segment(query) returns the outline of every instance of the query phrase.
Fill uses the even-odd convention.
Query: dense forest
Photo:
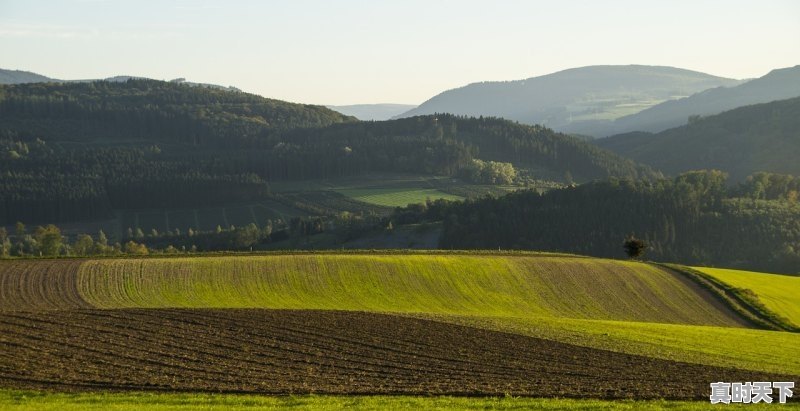
[[[399,172],[450,176],[463,175],[475,167],[475,159],[511,164],[534,178],[579,182],[610,178],[657,178],[659,173],[578,139],[538,126],[528,126],[493,118],[466,118],[447,115],[417,117],[387,122],[359,122],[322,107],[292,104],[233,91],[148,80],[131,80],[117,83],[103,82],[59,84],[46,83],[0,86],[0,226],[22,221],[29,223],[47,223],[102,218],[119,209],[191,207],[256,200],[269,196],[269,182],[361,175],[376,172]]]
[[[695,264],[718,265],[791,273],[800,273],[800,177],[759,173],[732,187],[728,187],[726,174],[718,171],[697,171],[683,174],[671,180],[638,181],[614,179],[540,193],[533,191],[521,191],[499,198],[488,198],[460,203],[439,202],[398,210],[394,217],[397,223],[441,220],[444,224],[440,247],[459,249],[526,249],[560,251],[605,257],[623,258],[623,240],[631,234],[649,243],[648,259]]]
[[[708,117],[691,116],[688,124],[655,134],[640,132],[624,134],[594,141],[598,145],[673,175],[686,171],[707,168],[719,169],[729,173],[732,181],[740,181],[750,174],[760,171],[798,175],[800,171],[800,97],[739,108]]]
[[[115,139],[125,143],[137,140],[227,148],[232,144],[238,147],[245,147],[280,131],[305,127],[316,127],[356,120],[321,106],[294,104],[246,93],[178,83],[141,79],[132,79],[125,82],[45,83],[29,83],[0,86],[0,123],[4,129],[20,131],[39,136],[47,140],[110,143]]]

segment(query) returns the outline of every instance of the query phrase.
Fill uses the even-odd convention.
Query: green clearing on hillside
[[[137,410],[180,411],[222,409],[236,411],[265,410],[337,410],[346,409],[369,410],[514,410],[530,409],[550,410],[717,410],[722,407],[705,402],[657,401],[548,399],[511,397],[494,397],[474,398],[438,396],[434,397],[390,396],[265,396],[229,394],[151,393],[85,393],[71,394],[0,390],[0,409],[12,411],[72,411],[115,410],[120,411]],[[800,409],[800,401],[786,404],[745,404],[742,409],[753,410],[775,409]],[[737,408],[738,403],[723,408]]]
[[[389,207],[403,207],[410,204],[423,203],[427,200],[433,200],[442,199],[454,201],[463,200],[463,197],[453,195],[434,189],[372,188],[374,189],[341,189],[336,191],[346,196],[356,200],[372,204]]]
[[[404,206],[436,199],[459,200],[468,197],[481,197],[488,194],[499,196],[520,188],[519,186],[503,186],[475,184],[450,177],[389,173],[379,173],[368,176],[345,177],[322,180],[311,180],[291,182],[277,182],[269,184],[272,191],[283,195],[317,197],[330,193],[337,193],[350,199],[374,206],[385,207]]]
[[[768,309],[781,316],[786,318],[796,326],[800,326],[800,277],[793,276],[726,269],[699,267],[693,267],[697,270],[709,275],[734,287],[752,291],[764,305]]]
[[[554,317],[710,325],[739,326],[738,318],[732,313],[705,300],[703,291],[684,279],[654,266],[640,263],[575,257],[463,255],[353,255],[293,255],[91,260],[81,264],[78,275],[78,290],[88,303],[99,308],[273,308],[351,310],[385,312],[534,317]]]

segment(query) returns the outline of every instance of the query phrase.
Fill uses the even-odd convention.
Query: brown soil
[[[0,261],[0,312],[12,310],[27,310],[31,311],[85,308],[93,307],[79,295],[77,280],[79,267],[83,261],[77,260],[19,260],[17,261]]]
[[[271,310],[152,309],[148,310],[91,310],[0,313],[0,388],[71,390],[147,390],[344,394],[392,394],[519,395],[549,397],[707,399],[710,381],[797,381],[797,378],[675,362],[575,346],[546,340],[414,318],[363,312]]]

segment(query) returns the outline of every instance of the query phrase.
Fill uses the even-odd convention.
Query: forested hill
[[[718,87],[703,91],[682,99],[667,101],[636,113],[619,118],[602,134],[606,135],[637,131],[658,132],[685,124],[690,116],[700,115],[705,116],[717,114],[740,107],[751,105],[792,98],[800,96],[800,66],[795,66],[774,70],[759,78],[751,80],[737,86]]]
[[[742,107],[713,116],[693,118],[689,124],[656,134],[642,133],[630,133],[594,141],[598,145],[668,173],[676,174],[684,171],[707,168],[714,168],[728,172],[734,181],[740,181],[753,172],[760,171],[800,175],[800,98]]]
[[[0,69],[0,84],[15,84],[26,83],[47,82],[58,81],[39,74],[27,71],[16,70]]]
[[[383,122],[360,122],[320,106],[293,104],[238,92],[149,80],[59,84],[0,85],[0,224],[58,222],[105,217],[118,209],[198,207],[211,204],[256,201],[269,195],[269,182],[278,181],[333,178],[387,172],[455,176],[472,166],[475,159],[512,163],[535,179],[582,182],[612,177],[638,179],[659,177],[659,173],[581,140],[538,126],[527,126],[496,118],[465,118],[448,115],[419,117]]]
[[[285,134],[287,144],[309,148],[321,145],[325,147],[335,144],[353,149],[347,156],[366,156],[362,161],[375,163],[374,167],[384,164],[398,163],[397,167],[444,175],[453,175],[472,158],[512,163],[515,167],[529,170],[536,177],[561,181],[565,179],[583,182],[612,177],[642,179],[658,177],[660,173],[577,138],[556,132],[546,127],[525,125],[498,118],[484,117],[479,118],[437,114],[380,122],[365,122],[335,125],[324,128],[293,131]],[[396,147],[397,151],[386,151],[384,147]]]
[[[300,127],[316,127],[356,120],[321,106],[294,104],[250,94],[207,87],[194,87],[179,83],[140,79],[131,79],[123,82],[37,83],[0,86],[0,128],[39,137],[49,141],[75,141],[92,142],[116,140],[140,140],[210,146],[251,145],[273,133]]]
[[[498,198],[488,198],[462,203],[436,202],[424,207],[411,207],[396,212],[394,221],[401,224],[425,219],[443,221],[444,227],[440,247],[458,249],[525,249],[569,252],[596,256],[620,258],[625,256],[622,245],[626,236],[633,234],[651,245],[646,258],[652,260],[746,268],[789,273],[800,273],[800,179],[795,177],[760,173],[733,187],[727,187],[725,174],[717,171],[698,171],[684,174],[674,179],[639,182],[614,180],[549,191],[543,195],[534,191],[521,191]]]

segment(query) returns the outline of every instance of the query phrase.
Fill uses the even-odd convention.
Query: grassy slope
[[[800,356],[796,356],[796,347],[800,346],[800,334],[795,333],[726,327],[620,321],[593,320],[535,317],[497,317],[434,315],[424,315],[437,320],[548,339],[589,347],[645,356],[693,363],[790,374],[797,374],[800,369]],[[770,347],[770,355],[753,355],[753,347]]]
[[[12,411],[48,410],[68,411],[76,410],[138,410],[142,409],[170,411],[198,410],[292,410],[296,409],[333,410],[349,409],[374,410],[422,409],[427,410],[484,410],[488,409],[505,410],[535,409],[544,410],[666,410],[711,410],[720,409],[720,405],[712,405],[706,402],[650,401],[618,401],[526,398],[511,397],[493,398],[378,396],[267,396],[224,394],[152,393],[86,393],[72,394],[27,392],[0,390],[0,409]],[[800,401],[788,404],[746,404],[743,409],[754,410],[779,408],[784,409],[800,409]],[[723,408],[735,407],[730,405]]]
[[[733,326],[738,324],[732,314],[709,303],[684,281],[670,273],[646,264],[574,257],[538,257],[415,255],[276,255],[261,256],[95,260],[84,262],[79,271],[78,286],[86,301],[99,308],[154,307],[246,307],[359,310],[384,312],[537,317],[556,317]]]
[[[717,279],[738,288],[751,290],[768,309],[789,320],[796,326],[800,326],[800,277],[784,275],[761,273],[737,270],[699,267],[694,268]]]
[[[266,256],[89,261],[82,266],[79,281],[87,299],[98,307],[259,307],[361,310],[403,313],[551,339],[579,345],[681,361],[794,374],[800,367],[800,357],[795,356],[795,347],[800,345],[800,334],[743,329],[723,311],[704,301],[684,282],[654,266],[638,263],[574,257],[534,256],[337,255]],[[765,345],[771,346],[771,356],[751,356],[751,347]]]

